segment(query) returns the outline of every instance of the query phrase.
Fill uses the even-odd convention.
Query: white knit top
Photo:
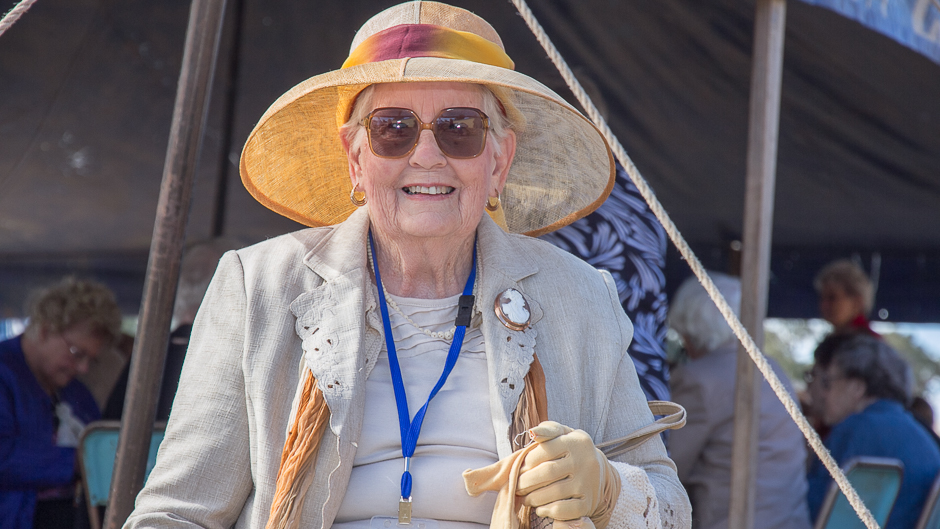
[[[467,331],[458,361],[445,384],[429,405],[411,464],[413,509],[413,517],[437,520],[439,529],[478,529],[489,524],[496,497],[495,493],[487,493],[474,498],[467,494],[461,473],[466,469],[483,467],[497,461],[497,449],[490,409],[484,339],[479,327],[470,326]],[[403,462],[399,422],[385,344],[366,384],[366,400],[362,431],[348,487],[333,526],[338,529],[366,529],[373,516],[397,517]],[[391,308],[389,315],[411,417],[423,406],[442,373],[451,341],[432,339]],[[434,332],[444,332],[453,327],[459,296],[430,300],[391,296],[402,311],[421,327]]]

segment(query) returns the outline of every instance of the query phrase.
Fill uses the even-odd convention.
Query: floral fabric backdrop
[[[649,400],[669,400],[668,371],[665,348],[667,304],[664,269],[667,242],[665,232],[622,167],[618,163],[615,186],[610,196],[599,209],[574,223],[541,238],[577,256],[597,268],[609,271],[616,283],[623,308],[634,324],[634,336],[628,350],[635,364],[641,385]]]

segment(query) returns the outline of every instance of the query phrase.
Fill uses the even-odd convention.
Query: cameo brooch
[[[498,295],[495,301],[495,313],[500,322],[509,329],[515,331],[520,331],[524,330],[529,326],[531,313],[528,305],[522,293],[515,289],[509,288]]]

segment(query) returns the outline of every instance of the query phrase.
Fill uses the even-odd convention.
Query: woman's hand
[[[589,517],[597,527],[603,529],[606,525],[620,492],[620,475],[610,464],[602,452],[595,447],[592,439],[586,432],[572,429],[553,421],[546,421],[528,431],[537,445],[525,456],[518,482],[517,496],[521,496],[524,504],[534,508],[537,515],[563,521]]]

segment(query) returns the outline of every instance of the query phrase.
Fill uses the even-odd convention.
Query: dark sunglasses
[[[421,131],[427,129],[431,130],[441,151],[450,158],[467,159],[479,156],[484,151],[489,118],[481,111],[473,108],[450,108],[442,110],[432,122],[424,123],[411,109],[397,108],[380,108],[373,111],[360,123],[367,128],[370,148],[376,156],[384,158],[399,158],[411,154],[417,145]]]

